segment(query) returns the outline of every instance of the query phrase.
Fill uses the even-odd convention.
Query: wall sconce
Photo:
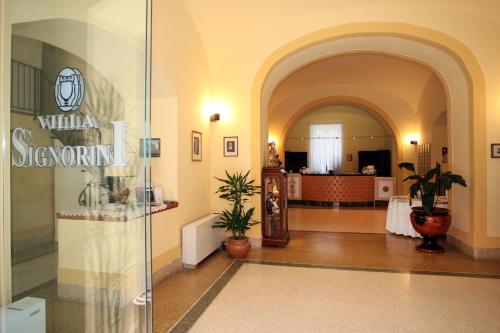
[[[409,142],[410,145],[417,145],[420,140],[420,135],[416,134],[410,134],[406,136],[406,142]]]
[[[216,122],[220,120],[220,114],[218,113],[214,113],[210,115],[210,121],[212,122]]]

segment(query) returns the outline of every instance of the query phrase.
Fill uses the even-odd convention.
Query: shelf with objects
[[[288,229],[287,193],[287,176],[286,172],[281,171],[279,167],[264,167],[262,174],[262,223],[262,233],[263,237],[262,242],[262,246],[269,246],[286,247],[290,237]]]
[[[290,234],[288,229],[287,178],[287,173],[279,167],[280,163],[271,146],[268,166],[262,169],[262,246],[286,247],[290,238]]]

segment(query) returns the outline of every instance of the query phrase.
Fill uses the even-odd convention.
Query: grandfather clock
[[[279,167],[264,167],[262,171],[262,246],[268,246],[285,247],[289,241],[290,237],[288,226],[287,195],[287,176],[286,172],[282,172]]]

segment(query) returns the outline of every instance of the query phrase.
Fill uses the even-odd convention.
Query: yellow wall
[[[445,146],[447,149],[449,144],[448,140],[447,112],[442,112],[435,120],[432,125],[431,134],[431,150],[432,166],[439,162],[441,165],[441,171],[448,171],[448,163],[443,162],[442,150]]]
[[[161,158],[152,158],[152,184],[163,186],[166,199],[174,199],[179,201],[179,208],[153,215],[153,267],[157,269],[180,255],[180,239],[182,226],[211,212],[211,138],[209,117],[204,115],[204,106],[210,99],[210,75],[202,43],[189,14],[180,1],[154,1],[153,14],[153,70],[152,137],[162,138]],[[203,133],[202,141],[203,149],[201,162],[192,162],[191,157],[191,134],[193,130]]]
[[[355,107],[338,105],[314,110],[304,115],[288,132],[284,142],[285,151],[301,151],[308,152],[310,141],[297,139],[299,138],[309,138],[309,125],[316,123],[338,123],[342,124],[342,136],[349,138],[343,140],[342,163],[341,168],[335,171],[338,173],[353,173],[358,172],[358,151],[369,151],[386,149],[393,150],[391,139],[387,137],[389,134],[383,126],[374,118],[368,113]],[[352,154],[352,161],[347,161],[347,154]],[[374,136],[374,139],[368,138],[359,138],[362,136]],[[358,137],[355,141],[351,137]]]
[[[432,139],[432,126],[440,115],[447,110],[445,94],[442,84],[436,76],[431,76],[420,93],[421,95],[416,111],[418,121],[418,133],[420,133],[420,139],[421,143],[429,143]]]

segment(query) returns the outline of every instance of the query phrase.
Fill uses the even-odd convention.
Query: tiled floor
[[[12,266],[12,276],[13,294],[16,298],[20,298],[27,294],[28,294],[37,289],[38,286],[42,286],[52,281],[55,281],[57,277],[57,268],[58,260],[57,258],[58,252],[51,252],[46,254],[20,262]]]
[[[421,271],[500,275],[500,261],[477,261],[444,244],[448,251],[443,254],[429,254],[417,252],[414,248],[420,240],[399,236],[379,234],[364,234],[305,232],[292,231],[291,240],[287,247],[283,249],[266,247],[261,249],[253,249],[248,257],[249,261],[259,261],[341,266],[364,268],[377,268]],[[170,278],[154,289],[154,319],[155,332],[166,332],[196,301],[233,261],[225,253],[219,252],[210,257],[195,270],[184,270]]]
[[[398,236],[382,234],[362,234],[292,231],[291,240],[286,248],[271,248],[253,249],[248,257],[249,261],[256,261],[316,265],[339,266],[361,268],[374,268],[421,271],[463,273],[500,276],[500,261],[477,261],[446,245],[447,252],[443,254],[429,254],[418,252],[413,248],[421,240]],[[224,252],[218,251],[208,258],[195,270],[183,270],[154,288],[153,311],[155,332],[163,333],[173,326],[224,272],[235,261]],[[70,327],[72,332],[81,332],[102,329],[101,323],[110,323],[114,330],[122,324],[122,317],[124,327],[131,327],[127,320],[134,324],[141,324],[141,310],[134,306],[116,311],[106,311],[101,307],[87,306],[72,302],[65,302],[58,299],[56,285],[52,285],[37,292],[32,296],[47,299],[47,314],[48,332],[67,332]]]
[[[74,301],[66,301],[59,298],[58,293],[57,284],[54,283],[30,295],[32,297],[44,299],[46,303],[46,329],[47,333],[65,333],[110,332],[135,332],[139,333],[144,332],[145,322],[144,318],[145,314],[144,307],[135,305],[130,303],[119,305],[120,299],[109,299],[109,302],[119,306],[111,306],[96,305],[90,292],[85,303]]]
[[[483,261],[475,260],[442,242],[440,242],[448,251],[443,254],[429,254],[416,251],[414,247],[419,244],[422,240],[402,236],[378,234],[321,233],[317,232],[292,232],[291,241],[285,249],[272,248],[268,247],[251,251],[248,259],[276,262],[284,262],[371,268],[381,268],[441,272],[491,274],[500,274],[500,261]]]
[[[500,333],[500,309],[497,304],[500,297],[500,279],[495,279],[431,274],[397,273],[386,271],[372,271],[305,266],[243,263],[222,288],[211,288],[206,297],[193,308],[182,323],[175,328],[173,332],[208,333],[218,333],[235,332],[235,326],[240,333],[312,332],[316,333],[347,332],[391,333],[430,332],[451,333],[464,332]]]
[[[203,294],[232,263],[235,260],[231,258],[224,252],[220,251],[215,253],[203,261],[197,269],[185,269],[169,278],[160,285],[154,288],[153,299],[153,307],[154,329],[154,333],[164,333],[178,321],[182,316]]]

